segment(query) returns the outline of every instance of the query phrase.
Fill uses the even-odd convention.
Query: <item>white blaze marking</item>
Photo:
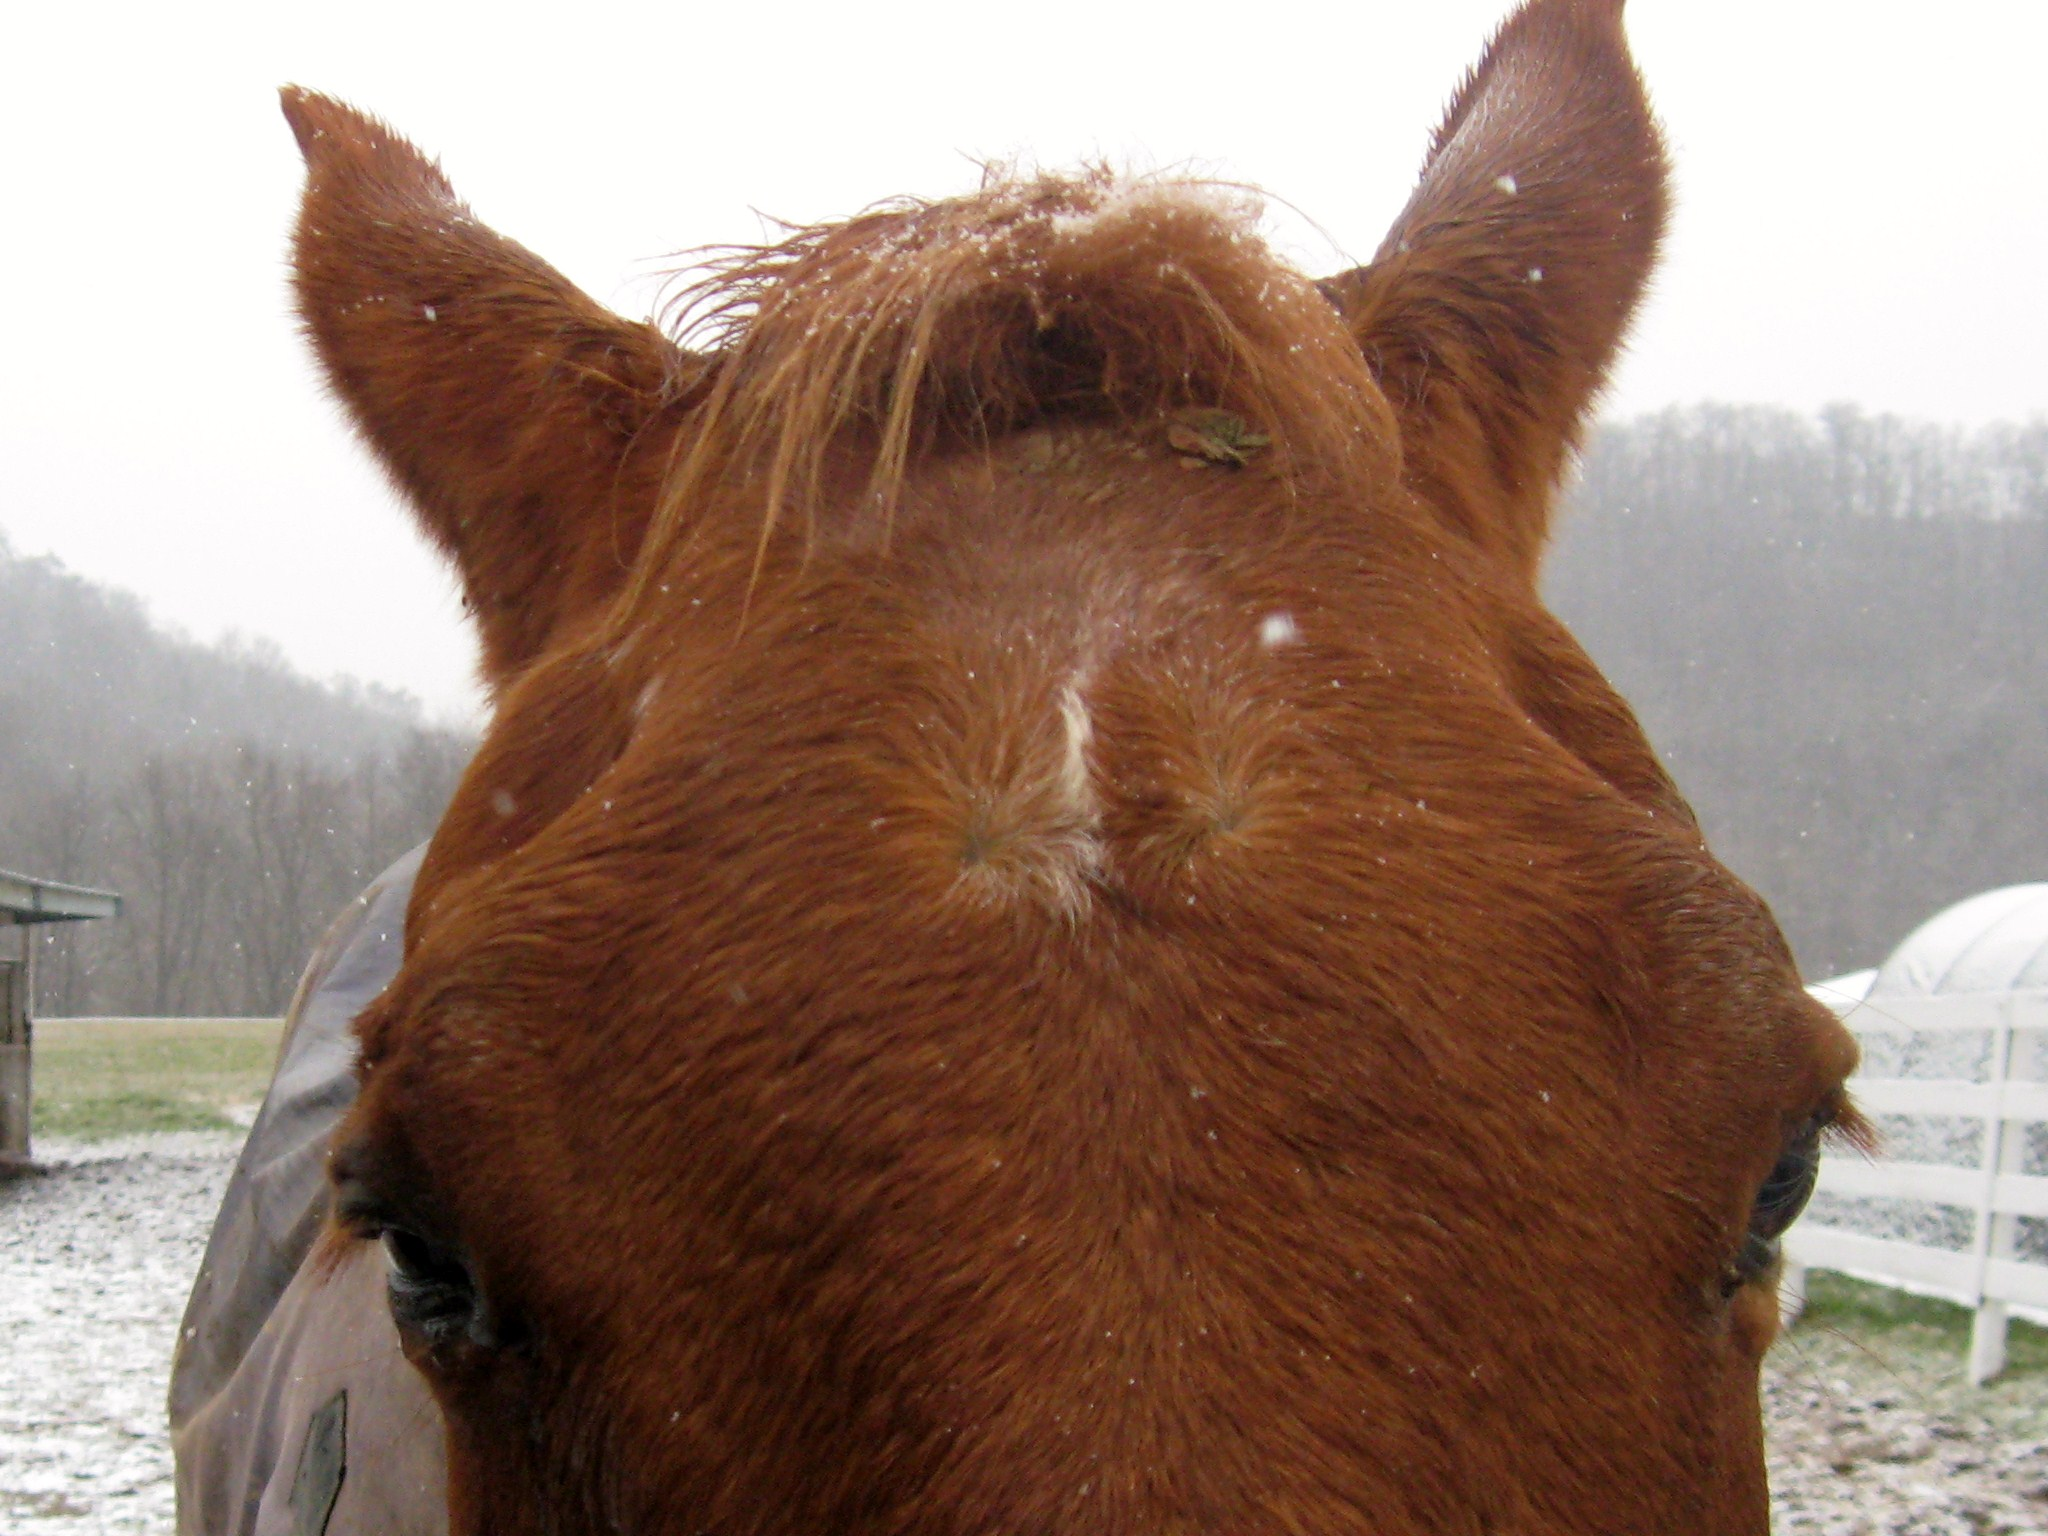
[[[1075,813],[1093,819],[1096,809],[1089,780],[1088,749],[1092,741],[1092,721],[1077,681],[1070,681],[1061,688],[1059,706],[1065,733],[1064,751],[1058,780],[1061,793]]]

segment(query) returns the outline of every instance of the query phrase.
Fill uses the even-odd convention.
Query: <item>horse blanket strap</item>
[[[231,1177],[178,1337],[169,1402],[181,1536],[445,1536],[445,1474],[440,1413],[417,1373],[405,1362],[385,1302],[382,1254],[362,1245],[331,1270],[306,1264],[328,1209],[324,1166],[329,1135],[355,1096],[353,1018],[389,983],[402,958],[403,919],[424,847],[405,855],[365,891],[324,936],[291,1002],[272,1084]]]

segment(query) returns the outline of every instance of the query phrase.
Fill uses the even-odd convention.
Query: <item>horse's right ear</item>
[[[435,542],[455,564],[481,639],[485,680],[495,690],[542,649],[553,632],[611,594],[635,555],[697,364],[651,325],[628,322],[595,303],[544,262],[475,221],[436,166],[385,126],[329,98],[286,87],[282,106],[306,160],[307,178],[295,240],[295,283],[300,313],[332,386]]]
[[[1622,33],[1622,0],[1530,0],[1507,21],[1457,95],[1435,137],[1420,184],[1371,263],[1321,285],[1346,318],[1400,421],[1408,480],[1425,502],[1498,561],[1533,581],[1559,479],[1651,271],[1667,208],[1663,149]]]

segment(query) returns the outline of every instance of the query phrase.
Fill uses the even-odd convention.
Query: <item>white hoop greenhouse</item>
[[[1977,1312],[1968,1372],[1980,1382],[2003,1369],[2007,1314],[2048,1322],[2048,979],[2048,882],[2002,888],[1963,900],[1921,925],[1878,967],[1811,986],[1858,1035],[1865,1054],[1852,1088],[1884,1139],[1881,1156],[1868,1162],[1840,1152],[1828,1159],[1809,1215],[1788,1238],[1787,1305],[1797,1307],[1808,1268],[1822,1268],[1960,1302]]]

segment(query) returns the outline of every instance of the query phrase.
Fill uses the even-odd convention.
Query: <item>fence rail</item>
[[[1919,1202],[1970,1213],[1971,1239],[1968,1249],[1951,1249],[1812,1221],[1799,1223],[1787,1238],[1786,1305],[1794,1314],[1804,1298],[1806,1270],[1824,1269],[1962,1303],[1975,1311],[1967,1372],[1973,1382],[1984,1383],[2003,1370],[2008,1319],[2014,1308],[2048,1321],[2048,1263],[2021,1251],[2021,1221],[2048,1221],[2048,1177],[2027,1172],[2030,1127],[2048,1122],[2048,990],[1843,998],[1815,989],[1859,1037],[1872,1044],[1883,1037],[1985,1035],[1982,1075],[1970,1079],[1902,1076],[1855,1079],[1850,1086],[1865,1111],[1877,1115],[1974,1121],[1981,1127],[1981,1154],[1974,1166],[1834,1155],[1823,1164],[1819,1191],[1862,1200]]]

